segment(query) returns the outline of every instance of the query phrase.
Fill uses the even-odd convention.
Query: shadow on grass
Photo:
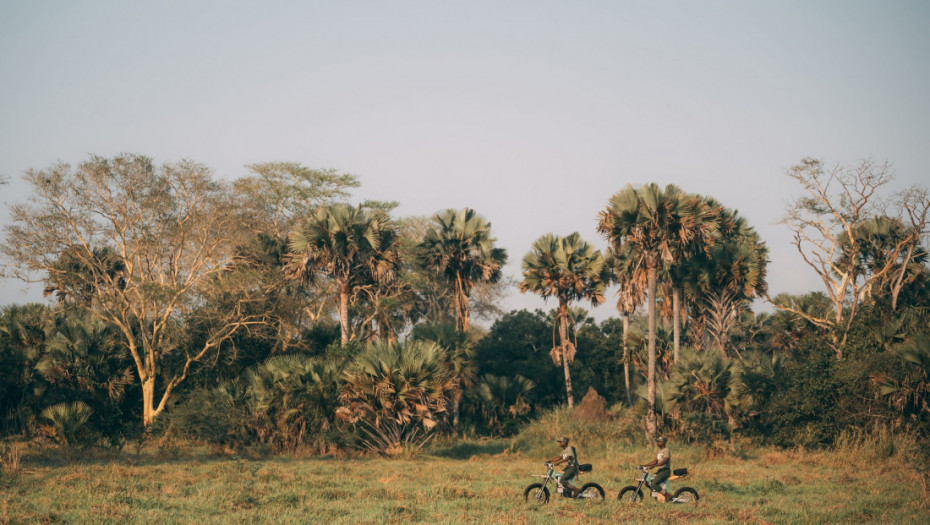
[[[427,452],[430,455],[443,458],[456,459],[468,459],[474,456],[487,455],[496,455],[508,449],[511,441],[504,439],[487,441],[461,441],[447,444],[435,445]]]

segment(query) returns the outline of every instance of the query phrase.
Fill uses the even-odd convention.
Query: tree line
[[[770,297],[766,278],[769,248],[743,216],[711,197],[653,184],[623,187],[598,211],[596,232],[609,246],[600,252],[579,233],[541,235],[522,259],[522,280],[511,284],[501,274],[509,254],[496,244],[489,221],[470,208],[443,210],[430,217],[393,217],[394,202],[347,203],[359,180],[348,174],[280,162],[248,165],[249,175],[229,183],[218,181],[207,167],[187,160],[159,166],[143,155],[122,155],[26,172],[32,195],[12,207],[3,249],[13,277],[43,280],[53,305],[10,305],[0,314],[0,434],[117,444],[161,428],[229,447],[262,444],[281,451],[302,446],[370,448],[388,454],[422,446],[435,432],[512,433],[537,412],[575,400],[575,392],[588,388],[642,416],[647,439],[661,431],[693,440],[727,439],[740,434],[783,445],[826,445],[846,430],[895,426],[928,438],[928,346],[926,222],[930,201],[921,187],[885,196],[891,167],[869,161],[827,169],[820,161],[805,159],[787,173],[806,193],[790,207],[784,219],[805,262],[823,279],[824,292]],[[552,312],[500,311],[499,300],[514,283],[521,291],[554,299]],[[618,316],[596,325],[579,303],[602,304],[615,288]],[[775,313],[753,313],[754,299],[775,304]],[[475,316],[493,322],[488,330],[470,323]]]

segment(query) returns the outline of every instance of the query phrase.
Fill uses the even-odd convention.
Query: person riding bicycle
[[[569,437],[560,437],[557,441],[562,449],[562,453],[554,458],[547,461],[555,465],[566,464],[560,480],[561,484],[566,488],[572,491],[571,496],[574,497],[581,491],[570,483],[578,473],[577,455],[574,447],[569,445]]]
[[[671,499],[665,487],[661,487],[661,484],[667,480],[671,476],[670,461],[670,453],[667,444],[667,438],[660,436],[656,441],[659,450],[655,459],[650,462],[641,466],[648,468],[659,467],[655,474],[655,476],[651,483],[652,489],[660,492],[666,502]]]

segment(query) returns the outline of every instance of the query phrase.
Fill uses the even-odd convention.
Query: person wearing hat
[[[648,468],[659,467],[651,484],[653,490],[659,490],[665,501],[669,501],[671,499],[665,487],[661,487],[661,484],[669,478],[671,473],[670,464],[670,454],[667,445],[667,439],[661,436],[657,438],[656,443],[659,449],[656,459],[642,466]]]
[[[577,463],[577,455],[574,447],[569,445],[569,437],[560,437],[557,441],[562,449],[562,453],[554,458],[547,461],[555,465],[566,464],[560,480],[563,486],[572,491],[571,497],[576,497],[581,490],[571,484],[571,480],[578,474]]]

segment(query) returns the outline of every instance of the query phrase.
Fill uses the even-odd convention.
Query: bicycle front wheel
[[[526,488],[523,495],[525,501],[537,504],[546,504],[549,502],[550,494],[547,488],[540,483],[533,483]]]
[[[618,500],[630,503],[642,501],[643,497],[642,491],[638,490],[637,487],[631,486],[627,486],[620,490],[618,496]]]

